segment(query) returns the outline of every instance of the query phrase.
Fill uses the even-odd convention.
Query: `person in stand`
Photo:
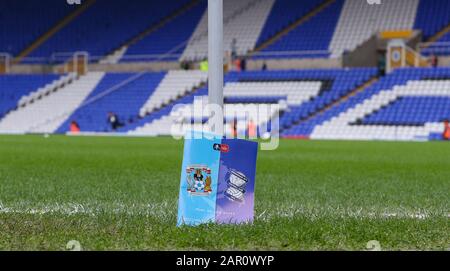
[[[377,67],[378,65],[378,75],[381,76],[385,76],[386,72],[386,57],[383,53],[379,53],[378,56]]]
[[[240,66],[240,70],[242,71],[246,71],[247,63],[246,57],[242,57],[241,59]]]
[[[248,124],[248,135],[250,139],[256,138],[257,134],[257,128],[253,120],[254,119],[250,119],[249,123]]]
[[[448,119],[444,121],[444,126],[443,139],[447,141],[449,141],[450,139],[450,123]]]
[[[73,121],[75,120],[71,121],[70,126],[70,132],[76,134],[80,132],[80,128],[79,124],[75,121]]]
[[[233,138],[237,138],[237,120],[236,117],[233,121],[231,128],[231,134]]]
[[[204,72],[208,72],[209,68],[209,64],[207,58],[204,58],[200,63],[200,70]]]
[[[190,69],[189,62],[187,60],[183,60],[180,65],[182,67],[180,68],[184,70],[188,70]]]
[[[262,67],[262,71],[266,71],[268,69],[267,64],[264,60]]]
[[[108,115],[108,122],[110,125],[112,130],[114,131],[121,127],[122,126],[117,115],[118,114],[112,113],[114,112],[109,112]]]
[[[437,56],[433,54],[430,58],[431,64],[432,67],[435,68],[438,66],[438,58]]]
[[[236,59],[237,55],[237,39],[235,38],[233,38],[230,46],[231,52],[231,56],[233,62]]]
[[[240,72],[241,70],[241,60],[240,58],[236,58],[233,63],[234,63],[235,67],[235,70]]]

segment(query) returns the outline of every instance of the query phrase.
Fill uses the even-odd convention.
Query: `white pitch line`
[[[38,214],[36,215],[54,214],[71,215],[82,214],[91,216],[95,216],[106,213],[119,214],[152,216],[163,217],[168,216],[172,213],[168,211],[177,207],[165,202],[162,203],[154,204],[147,204],[137,205],[133,204],[129,205],[124,204],[106,205],[102,204],[92,207],[95,204],[89,204],[89,206],[81,204],[59,204],[27,208],[22,205],[18,206],[5,206],[0,203],[0,214]]]
[[[106,206],[101,204],[92,208],[93,204],[86,205],[80,204],[59,204],[27,208],[22,205],[18,206],[5,206],[0,203],[0,214],[24,214],[39,215],[52,214],[73,215],[82,214],[92,216],[96,216],[100,214],[111,214],[142,215],[150,217],[165,217],[176,216],[176,204],[165,202],[154,204],[133,204],[129,205],[123,204],[116,204]],[[280,218],[308,217],[312,219],[329,215],[333,217],[337,216],[343,218],[409,218],[423,220],[438,217],[440,215],[430,215],[431,212],[371,212],[337,209],[333,210],[329,209],[324,212],[320,210],[316,211],[309,209],[298,209],[290,207],[293,209],[263,210],[260,214],[256,214],[256,220],[268,220]],[[442,216],[450,219],[450,213]]]

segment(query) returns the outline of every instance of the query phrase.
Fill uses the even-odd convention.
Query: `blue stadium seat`
[[[257,45],[259,45],[269,39],[289,25],[293,23],[307,14],[322,3],[323,3],[323,0],[298,1],[280,0],[276,0],[274,5],[261,33]]]
[[[179,8],[186,4],[189,0],[142,1],[111,0],[98,0],[77,18],[62,29],[31,53],[30,57],[44,57],[49,58],[55,53],[72,53],[76,51],[88,51],[92,57],[102,57],[113,52],[121,46],[127,41],[135,37],[148,28],[156,24]],[[64,59],[57,59],[63,62]]]
[[[34,41],[67,15],[74,10],[75,7],[67,4],[66,1],[54,0],[19,0],[2,0],[0,3],[0,52],[6,52],[14,56],[16,56],[30,45]]]
[[[261,55],[256,54],[253,58],[272,58],[274,57],[266,54],[270,52],[293,52],[290,54],[285,54],[282,56],[278,56],[275,58],[307,58],[328,57],[329,53],[327,52],[337,24],[344,1],[345,0],[338,0],[329,6],[324,10],[290,32],[263,50]],[[301,51],[327,51],[324,53],[307,53],[309,54],[299,53]],[[270,33],[276,30],[264,30]]]
[[[136,75],[131,73],[114,73],[106,74],[99,84],[84,102],[86,105],[79,107],[67,120],[62,126],[58,128],[57,133],[64,133],[69,131],[69,126],[71,121],[76,121],[79,125],[82,131],[97,132],[105,132],[110,131],[107,121],[108,112],[113,112],[118,115],[120,121],[125,124],[133,118],[137,117],[140,109],[165,76],[163,71],[158,73],[147,73],[113,91],[110,89]]]
[[[335,101],[376,75],[376,69],[370,68],[360,68],[356,69],[322,69],[300,70],[276,71],[262,71],[230,72],[225,77],[225,83],[242,82],[268,82],[311,81],[318,81],[322,82],[322,89],[318,96],[309,101],[297,106],[291,105],[281,118],[280,123],[281,127],[289,127],[298,121],[314,113]],[[190,94],[147,116],[132,124],[122,128],[120,131],[125,132],[130,131],[169,114],[174,106],[178,104],[189,104],[193,102],[195,96],[200,96],[207,95],[207,88],[203,88],[192,94]],[[226,97],[226,103],[276,103],[281,100],[285,99],[285,97],[276,96]]]
[[[450,2],[446,0],[421,0],[418,9],[415,22],[414,29],[418,29],[422,30],[425,40],[426,40],[439,31],[445,27],[450,24]]]
[[[437,68],[433,69],[427,68],[404,68],[396,70],[392,73],[382,78],[377,82],[358,94],[320,114],[298,125],[295,125],[283,132],[283,136],[308,136],[313,132],[314,128],[335,117],[362,103],[366,100],[379,93],[383,90],[388,90],[398,86],[406,85],[409,81],[416,80],[439,80],[443,78],[450,78],[450,68]],[[444,97],[437,97],[429,98],[421,97],[419,98],[409,98],[395,105],[392,109],[388,107],[373,115],[363,120],[363,123],[372,124],[382,120],[383,124],[398,125],[423,125],[424,122],[441,121],[448,112],[448,108],[444,107],[448,105],[448,99]],[[412,102],[426,103],[428,101],[438,102],[435,108],[424,111],[412,109],[414,114],[410,116],[411,111],[406,111],[405,106],[411,106]],[[397,110],[403,110],[403,114],[397,115]]]
[[[59,78],[59,75],[0,75],[0,119],[9,111],[16,108],[21,97],[29,94]]]
[[[428,122],[441,122],[450,116],[450,97],[421,97],[409,96],[407,97],[401,97],[388,106],[364,118],[361,124],[370,125],[402,125],[406,126],[411,125],[424,125]]]
[[[163,60],[173,60],[177,61],[186,47],[189,39],[200,20],[206,9],[206,2],[202,1],[196,5],[186,13],[182,14],[166,25],[129,47],[125,55],[121,62],[128,62],[144,60],[144,61]],[[140,58],[126,58],[127,55],[137,56],[146,55],[151,55],[150,57]]]

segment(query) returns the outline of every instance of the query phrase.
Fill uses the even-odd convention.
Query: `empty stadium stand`
[[[181,106],[181,108],[187,108],[184,110],[190,110],[190,105],[192,105],[197,97],[197,99],[203,100],[203,97],[207,95],[207,90],[206,86],[201,88],[197,89],[191,93],[182,97],[182,98],[172,102],[158,110],[152,113],[145,116],[137,121],[119,129],[119,133],[120,132],[126,133],[132,135],[148,135],[153,136],[170,134],[171,128],[174,123],[179,121],[179,114],[174,114],[174,109],[176,106],[179,111]]]
[[[422,54],[426,56],[434,55],[437,56],[446,56],[450,55],[450,26],[449,26],[447,32],[443,34],[440,38],[430,44],[426,44],[425,48],[422,48],[421,53]]]
[[[442,127],[442,121],[448,117],[448,108],[445,107],[450,93],[449,83],[450,69],[446,68],[429,69],[425,68],[403,68],[395,71],[391,74],[382,78],[376,83],[362,92],[337,105],[313,119],[289,130],[285,134],[310,134],[311,138],[320,139],[362,139],[371,140],[375,139],[384,140],[427,140],[432,133],[438,133]],[[404,110],[407,105],[410,111],[402,111],[403,116],[399,117],[397,112]],[[429,105],[430,100],[437,102],[431,109]]]
[[[91,56],[102,57],[111,53],[120,47],[127,41],[136,36],[186,4],[189,0],[146,1],[135,1],[117,0],[113,1],[103,0],[96,0],[94,4],[81,14],[72,22],[58,32],[36,49],[31,52],[30,56],[35,57],[44,57],[49,58],[56,53],[72,53],[76,51],[85,51],[89,52]]]
[[[308,14],[314,8],[320,5],[324,0],[298,1],[281,1],[277,0],[279,1],[275,1],[269,16],[266,21],[263,28],[258,40],[257,45],[261,44],[269,39],[292,23]]]
[[[150,113],[179,98],[199,87],[206,81],[206,73],[198,71],[171,71],[166,73],[116,74],[107,74],[90,95],[83,103],[81,107],[68,118],[65,123],[58,128],[57,133],[64,133],[69,131],[69,126],[71,121],[76,121],[83,132],[110,132],[111,128],[106,121],[109,111],[117,114],[120,120],[125,127],[131,127],[135,126]],[[123,128],[122,130],[130,128]]]
[[[447,81],[431,83],[428,87],[439,89],[439,92],[431,92],[427,90],[408,93],[414,95],[400,97],[395,100],[390,102],[389,106],[380,109],[364,117],[361,123],[365,125],[380,125],[391,126],[395,125],[402,126],[420,126],[424,125],[428,122],[441,122],[450,116],[450,95],[444,91],[449,85],[448,79]],[[409,85],[408,88],[413,88],[417,86],[416,90],[424,90],[425,84],[413,86]]]
[[[81,131],[98,132],[106,132],[111,130],[107,122],[108,113],[115,113],[119,118],[120,122],[124,124],[137,117],[140,109],[161,81],[165,75],[164,71],[157,73],[143,73],[139,74],[125,73],[107,73],[90,93],[90,95],[85,97],[81,106],[66,118],[64,123],[57,127],[57,132],[67,132],[71,121],[75,121],[79,124]]]
[[[304,58],[327,57],[329,56],[329,45],[334,32],[344,0],[337,0],[324,8],[323,10],[313,17],[298,26],[264,48],[261,53],[254,55],[254,58]],[[277,52],[283,52],[283,55],[276,55]],[[309,11],[307,6],[305,6],[305,12]]]
[[[348,94],[372,78],[376,76],[376,70],[369,68],[367,69],[333,70],[319,70],[311,71],[310,77],[325,81],[328,85],[323,92],[312,100],[299,106],[294,106],[290,108],[289,114],[283,115],[280,121],[282,128],[286,129],[298,122],[305,119]],[[303,72],[297,71],[298,76],[305,76]]]
[[[200,86],[207,81],[207,73],[200,71],[169,71],[159,85],[158,85],[153,93],[146,102],[141,108],[139,112],[140,116],[144,116],[149,113],[159,108],[177,98],[183,96],[187,93]]]
[[[70,73],[62,76],[48,84],[36,90],[25,96],[22,96],[18,103],[18,106],[25,106],[39,99],[41,99],[55,92],[69,84],[78,78],[78,75],[75,73]]]
[[[228,73],[225,78],[224,96],[226,105],[225,110],[232,116],[237,104],[244,110],[249,106],[265,104],[272,105],[280,111],[284,112],[280,121],[280,126],[287,127],[338,99],[376,75],[376,69],[361,69],[337,70],[316,70],[237,72]],[[178,119],[189,116],[195,97],[201,97],[206,95],[208,89],[202,89],[170,104],[165,108],[145,117],[137,123],[122,130],[134,134],[170,134],[171,124]],[[258,125],[263,124],[269,120],[263,118],[259,120],[255,119]],[[176,110],[172,113],[172,108],[177,105],[186,105]],[[186,111],[186,116],[179,115]],[[199,119],[203,116],[194,116]]]
[[[206,89],[202,89],[195,95],[187,97],[175,104],[169,106],[170,110],[164,109],[156,115],[149,118],[146,123],[140,126],[134,126],[135,129],[126,131],[131,135],[150,135],[154,136],[163,135],[183,136],[187,131],[194,130],[199,130],[203,128],[207,120],[205,111],[198,111],[199,108],[206,110],[207,98],[207,94]],[[237,119],[237,127],[241,134],[245,134],[247,127],[246,119],[254,122],[257,126],[262,125],[270,121],[277,114],[282,107],[265,103],[259,106],[257,112],[255,105],[262,101],[256,101],[252,99],[236,103],[225,103],[224,112],[225,123],[224,127],[226,135],[231,133],[231,124]],[[264,114],[258,114],[258,112],[264,112]]]
[[[51,0],[42,0],[38,1],[32,0],[4,0],[0,2],[0,52],[7,52],[14,56],[16,56],[35,40],[45,33],[45,32],[75,9],[75,7],[68,5],[65,1]]]
[[[330,45],[330,50],[332,53],[332,57],[338,57],[346,50],[352,50],[372,36],[372,35],[384,30],[404,30],[413,29],[419,0],[407,0],[385,1],[378,5],[369,5],[366,1],[354,0],[346,0],[332,39]]]
[[[7,113],[12,110],[28,102],[33,97],[37,97],[43,92],[38,90],[44,90],[50,88],[51,85],[55,84],[59,77],[58,75],[0,75],[0,119]],[[36,91],[38,93],[32,93]]]
[[[282,63],[287,59],[322,58],[299,60],[305,62],[324,61],[326,69],[293,69],[288,65],[278,70],[226,72],[224,92],[226,121],[230,121],[238,111],[238,129],[246,131],[243,112],[257,106],[266,107],[269,115],[258,118],[252,115],[257,125],[262,126],[271,122],[271,118],[279,114],[282,136],[319,139],[394,140],[426,140],[439,138],[442,120],[450,117],[450,70],[446,68],[400,68],[382,77],[374,67],[360,68],[335,68],[346,63],[338,58],[345,52],[352,51],[375,34],[388,30],[422,30],[424,43],[422,55],[450,56],[450,3],[445,0],[387,0],[378,5],[359,0],[317,0],[305,1],[269,0],[224,0],[224,49],[230,52],[234,39],[237,55],[248,55],[262,63],[269,59]],[[35,60],[25,58],[22,65],[38,59],[46,59],[38,70],[35,65],[28,66],[20,72],[33,73],[42,72],[47,74],[0,75],[0,133],[67,133],[71,121],[76,121],[83,132],[113,132],[106,120],[109,111],[118,114],[123,126],[114,132],[138,135],[169,135],[174,123],[203,125],[206,119],[202,112],[192,112],[194,103],[206,103],[208,73],[199,71],[170,70],[145,66],[146,62],[157,65],[159,60],[169,62],[172,68],[181,60],[198,61],[207,57],[207,4],[205,0],[130,1],[95,0],[83,9],[54,0],[30,1],[21,2],[6,0],[0,3],[0,53],[6,52],[14,56],[27,55]],[[112,65],[98,65],[85,75],[67,74],[50,74],[60,70],[45,61],[61,56],[60,61],[65,61],[75,51],[88,51],[95,61]],[[17,21],[17,16],[31,18]],[[77,16],[65,21],[78,10]]]
[[[450,24],[450,2],[446,0],[421,0],[417,10],[417,14],[416,19],[414,25],[414,29],[420,29],[423,33],[425,41],[426,41],[445,27]]]
[[[280,123],[283,137],[309,137],[315,139],[425,140],[439,132],[442,127],[441,122],[449,116],[450,88],[450,68],[408,68],[395,70],[392,74],[382,77],[375,83],[349,96],[353,92],[376,75],[376,70],[372,68],[353,69],[234,72],[227,74],[224,92],[226,105],[226,117],[231,118],[236,110],[246,110],[250,106],[263,104],[268,106],[270,113],[267,118],[255,119],[256,125],[261,125],[270,121],[270,117],[281,112]],[[199,121],[202,125],[204,116],[192,114],[192,106],[197,96],[202,102],[206,98],[207,88],[201,86],[206,80],[206,74],[198,71],[174,71],[167,73],[117,74],[90,73],[77,79],[56,91],[10,112],[0,122],[0,133],[46,132],[67,133],[70,121],[76,120],[83,131],[94,132],[106,132],[111,131],[106,121],[108,112],[113,112],[119,115],[124,126],[117,131],[142,135],[166,135],[171,133],[172,123]]]
[[[0,51],[16,55],[28,48],[26,63],[37,59],[57,62],[66,60],[74,51],[87,51],[96,60],[109,63],[124,62],[164,60],[174,61],[183,60],[200,60],[207,56],[207,23],[206,0],[199,0],[138,1],[130,2],[123,0],[110,1],[106,0],[89,1],[90,5],[72,20],[31,49],[27,47],[34,42],[69,15],[74,13],[76,8],[61,1],[51,0],[40,1],[39,6],[35,1],[27,0],[28,5],[8,0],[1,3],[3,10],[12,10],[1,16]],[[344,51],[351,51],[374,34],[384,30],[406,30],[419,29],[423,31],[425,41],[431,39],[450,24],[450,4],[445,0],[408,0],[386,1],[379,5],[369,5],[366,1],[354,0],[321,0],[305,1],[267,0],[227,0],[224,5],[224,32],[225,38],[224,49],[230,51],[235,38],[237,54],[244,55],[258,48],[255,58],[307,58],[340,57]],[[19,24],[14,23],[17,16],[10,16],[15,14],[32,20],[21,20]],[[449,37],[445,35],[436,41],[443,42],[448,41]],[[321,6],[325,7],[312,15],[312,11]],[[29,23],[37,20],[37,24]],[[430,49],[424,54],[430,54]],[[41,14],[46,13],[45,19]],[[30,35],[22,33],[34,33]]]
[[[231,44],[235,38],[236,44],[237,54],[244,55],[255,47],[258,39],[263,28],[264,24],[268,17],[275,0],[229,0],[224,2],[224,51],[231,51]],[[200,60],[207,56],[208,41],[207,28],[207,13],[204,14],[190,39],[186,48],[181,58],[188,60]]]
[[[205,13],[207,5],[205,1],[198,1],[194,6],[183,14],[177,17],[152,33],[146,36],[132,45],[128,47],[121,61],[123,62],[163,60],[168,60],[177,61],[180,57],[187,45],[187,41],[188,41],[201,18]],[[126,57],[130,55],[130,59]]]
[[[9,112],[5,117],[0,120],[0,133],[53,133],[77,108],[90,93],[104,76],[104,73],[98,72],[92,72],[76,80],[55,92],[24,107],[21,107]]]

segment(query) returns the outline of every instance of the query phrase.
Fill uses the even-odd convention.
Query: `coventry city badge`
[[[186,168],[187,191],[188,191],[190,195],[201,196],[206,196],[210,195],[212,191],[211,186],[211,169],[206,166],[202,165],[191,165]]]

